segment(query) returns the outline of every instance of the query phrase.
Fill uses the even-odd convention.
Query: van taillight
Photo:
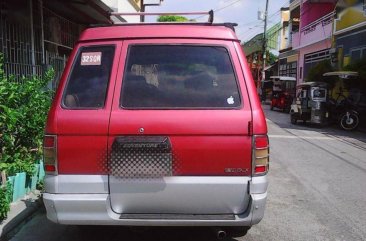
[[[253,176],[258,176],[267,174],[269,167],[269,145],[268,136],[266,135],[254,135],[253,138],[253,167],[253,171],[252,169]]]
[[[44,138],[43,146],[44,166],[45,172],[48,174],[57,175],[57,139],[55,135],[45,135]]]

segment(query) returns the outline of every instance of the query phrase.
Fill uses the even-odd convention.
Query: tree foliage
[[[185,22],[190,21],[190,20],[183,16],[169,15],[161,15],[163,16],[159,16],[157,19],[158,22]]]
[[[362,84],[362,88],[366,89],[366,57],[362,59],[354,62],[349,65],[345,66],[344,69],[344,70],[349,71],[353,71],[358,72],[359,76],[360,83]]]
[[[11,182],[7,182],[6,185],[0,185],[0,222],[6,218],[7,216],[7,214],[10,210],[10,205],[12,198],[12,190],[13,188]]]
[[[323,75],[324,73],[333,71],[330,60],[326,60],[319,62],[319,63],[310,69],[307,75],[308,76],[305,76],[307,81],[326,81],[326,79]]]
[[[0,171],[5,170],[8,175],[13,175],[17,172],[26,172],[30,176],[34,170],[34,162],[40,159],[42,154],[42,144],[44,129],[46,118],[51,102],[53,93],[46,87],[49,81],[53,79],[54,71],[48,71],[43,78],[32,77],[24,80],[20,83],[6,76],[2,68],[2,60],[0,55],[0,151]]]
[[[268,64],[271,65],[275,64],[278,59],[278,56],[277,56],[271,52],[269,51],[268,50],[267,56]]]

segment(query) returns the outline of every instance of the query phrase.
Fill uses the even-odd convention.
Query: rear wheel
[[[339,123],[340,127],[345,130],[350,131],[354,130],[358,127],[359,123],[359,118],[357,114],[357,113],[349,111],[343,113],[340,118]]]
[[[272,104],[270,106],[270,110],[273,110],[274,108]]]

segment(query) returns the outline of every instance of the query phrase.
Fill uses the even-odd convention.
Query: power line
[[[243,23],[245,24],[237,23],[240,25],[236,28],[246,27],[244,26],[252,24],[259,22],[257,21],[262,21],[260,20],[256,20],[254,21],[249,22],[247,23]],[[277,11],[273,13],[268,16],[268,19],[270,19],[274,17],[281,12],[281,10],[277,10]],[[280,9],[288,4],[288,0],[285,0],[280,8]]]
[[[223,7],[219,8],[213,11],[216,12],[217,12],[229,7],[235,4],[240,1],[242,0],[237,0]]]
[[[281,8],[286,6],[287,4],[288,6],[288,0],[285,0],[282,4],[279,10],[276,11],[268,16],[268,19],[271,19],[275,17],[281,12]],[[243,25],[238,26],[237,28],[241,28],[246,26],[247,25],[253,24],[258,22],[259,21],[261,20],[255,20],[257,21],[253,21]],[[247,31],[246,32],[239,34],[242,35],[246,33],[250,31],[249,30],[253,30],[254,29],[250,29]],[[254,35],[250,38],[246,38],[246,39],[250,39],[256,35]],[[257,33],[255,34],[257,34],[261,33],[259,32]]]
[[[242,0],[235,0],[235,1],[223,7],[216,9],[213,10],[213,12],[217,12],[227,8],[235,4],[240,1]],[[205,16],[206,15],[202,15],[200,16],[199,16],[193,19],[195,20]]]

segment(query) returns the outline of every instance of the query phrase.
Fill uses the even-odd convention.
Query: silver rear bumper
[[[249,178],[245,185],[247,190],[244,195],[248,195],[249,201],[245,205],[244,212],[240,214],[208,215],[193,215],[185,214],[181,215],[149,214],[142,214],[122,215],[111,210],[111,202],[108,187],[108,180],[107,176],[89,175],[60,175],[58,176],[46,176],[46,192],[43,196],[44,203],[47,210],[47,218],[56,223],[79,225],[115,225],[138,226],[251,226],[260,222],[264,214],[267,192],[268,181],[267,176]],[[226,179],[228,187],[233,184],[231,180],[237,181],[236,177]],[[218,177],[210,177],[214,181],[223,180]]]
[[[43,197],[44,203],[47,210],[47,218],[56,223],[76,225],[115,225],[138,226],[251,226],[260,222],[263,217],[267,195],[267,192],[260,194],[251,194],[251,201],[246,212],[240,215],[234,215],[234,220],[222,220],[176,219],[120,219],[120,215],[113,212],[110,208],[109,194],[53,194],[45,193]]]

